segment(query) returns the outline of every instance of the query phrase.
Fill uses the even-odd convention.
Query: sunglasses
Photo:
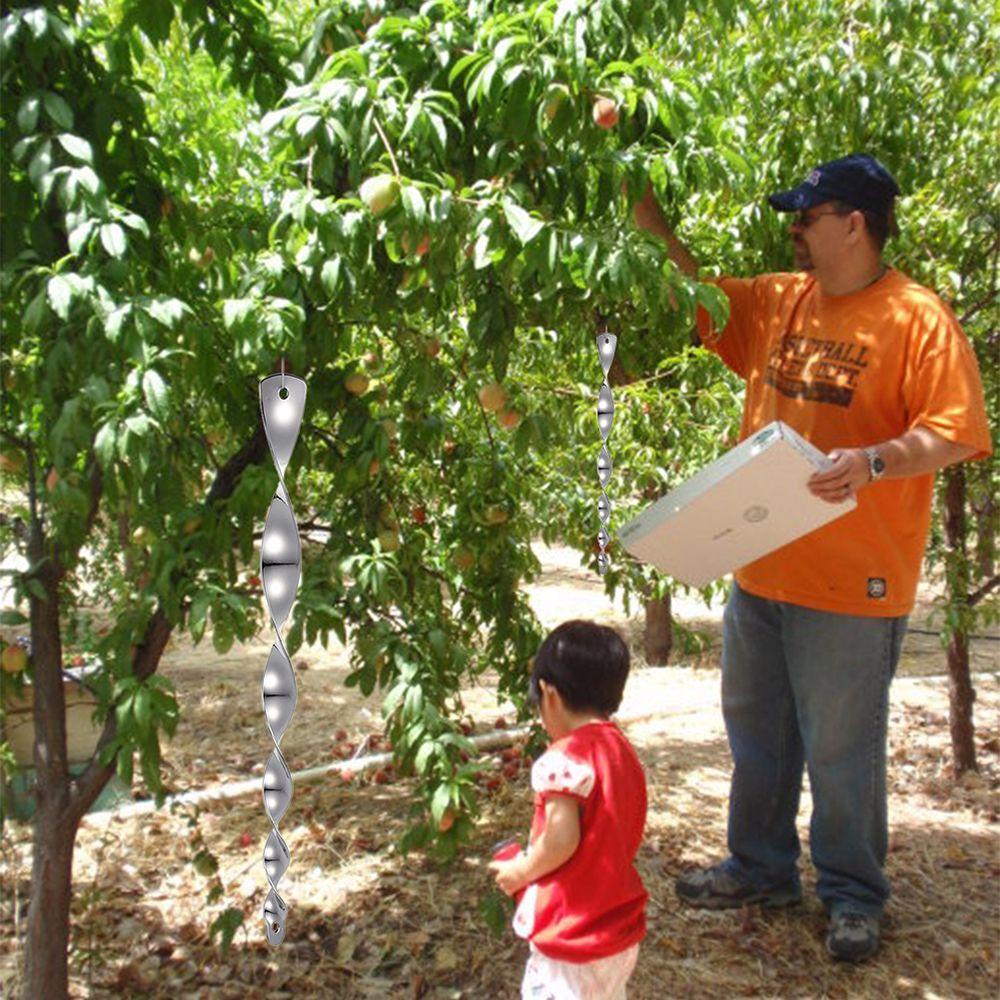
[[[807,229],[821,217],[827,215],[834,215],[843,216],[851,214],[854,210],[852,209],[847,211],[839,210],[832,210],[823,212],[819,212],[809,215],[803,211],[796,213],[792,223],[801,229]]]

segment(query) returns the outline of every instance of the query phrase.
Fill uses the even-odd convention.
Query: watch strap
[[[885,469],[885,463],[879,454],[875,446],[870,446],[864,449],[867,457],[869,470],[869,482],[880,479],[884,475]]]

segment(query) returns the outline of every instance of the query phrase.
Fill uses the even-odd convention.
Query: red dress
[[[546,797],[556,793],[577,799],[581,805],[581,839],[576,851],[565,864],[527,887],[516,909],[513,926],[517,935],[530,940],[541,953],[554,960],[582,963],[616,954],[641,941],[646,933],[645,904],[648,897],[633,862],[642,839],[647,809],[645,775],[633,747],[612,721],[586,723],[554,743],[533,765],[531,778],[536,803],[529,842],[535,842],[544,826]]]

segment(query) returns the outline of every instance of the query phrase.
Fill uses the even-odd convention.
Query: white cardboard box
[[[812,474],[831,465],[829,459],[788,425],[775,420],[660,499],[621,529],[617,536],[627,551],[643,562],[649,563],[681,582],[698,588],[783,546],[856,508],[855,496],[835,505],[814,496],[805,485]]]

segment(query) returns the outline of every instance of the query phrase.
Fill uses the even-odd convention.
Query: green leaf
[[[419,749],[414,760],[414,768],[418,774],[425,774],[431,758],[437,748],[436,744],[432,741],[427,741]]]
[[[143,413],[137,413],[131,415],[125,419],[125,425],[127,429],[138,437],[143,437],[148,434],[151,427],[150,419]]]
[[[120,337],[123,323],[126,317],[131,313],[132,309],[131,303],[127,303],[114,309],[108,316],[105,322],[105,333],[108,339],[112,342],[117,342]]]
[[[123,749],[119,753],[117,759],[117,774],[120,780],[128,787],[132,786],[134,753],[130,750]]]
[[[60,275],[54,275],[49,281],[47,287],[49,302],[54,312],[63,320],[67,320],[73,295],[73,287],[67,279]]]
[[[521,243],[525,245],[532,241],[545,226],[540,220],[532,218],[523,208],[509,198],[505,198],[503,204],[504,211],[511,228]]]
[[[149,687],[142,686],[137,689],[133,701],[133,713],[135,718],[137,731],[141,734],[146,732],[150,729],[151,716],[150,693]]]
[[[415,185],[405,185],[401,193],[402,201],[407,217],[412,220],[415,224],[420,225],[424,220],[426,213],[426,205],[422,194]]]
[[[17,114],[17,121],[18,127],[22,133],[33,133],[36,127],[41,103],[40,98],[36,95],[30,95],[23,100]]]
[[[408,828],[399,841],[399,850],[403,855],[415,849],[425,846],[432,836],[432,831],[429,825],[424,822]]]
[[[93,220],[88,220],[76,227],[70,232],[68,239],[68,245],[71,252],[75,254],[79,254],[87,248],[94,226]]]
[[[214,855],[206,849],[201,849],[196,853],[192,859],[192,864],[198,874],[204,877],[210,877],[218,871],[218,862]]]
[[[585,75],[586,68],[587,48],[585,36],[587,20],[585,16],[578,16],[575,22],[573,44],[573,54],[575,66],[578,74],[582,77]]]
[[[117,223],[107,223],[101,226],[100,233],[101,242],[108,254],[114,258],[121,258],[125,253],[127,246],[127,240],[124,231]]]
[[[136,6],[138,13],[137,19],[140,26],[145,33],[154,44],[159,44],[167,41],[175,12],[172,0],[138,0]],[[208,36],[206,47],[211,54],[213,36],[218,36],[215,31]]]
[[[335,297],[340,289],[341,285],[341,271],[342,261],[339,255],[324,262],[321,271],[321,282],[324,288],[331,297]]]
[[[223,655],[229,651],[232,646],[234,641],[234,637],[228,629],[223,629],[217,621],[216,626],[213,632],[213,647],[218,654]]]
[[[374,689],[377,679],[376,671],[373,666],[367,665],[359,671],[359,686],[361,691],[366,697],[371,694]]]
[[[90,143],[79,137],[69,133],[64,133],[56,137],[67,153],[76,159],[92,165],[92,151]]]
[[[203,636],[207,623],[207,617],[210,595],[209,591],[201,591],[193,598],[189,613],[188,627],[195,645],[199,644]]]
[[[151,412],[159,418],[164,420],[168,418],[170,412],[168,394],[166,383],[156,370],[148,369],[143,378],[143,390]]]
[[[148,238],[150,234],[148,225],[143,217],[133,213],[130,213],[122,217],[122,223],[126,226],[140,233]]]
[[[699,283],[696,290],[696,301],[708,311],[712,318],[715,329],[722,330],[728,321],[729,309],[728,298],[721,288],[707,283]]]
[[[492,888],[479,902],[479,911],[491,933],[498,937],[503,936],[507,931],[512,908],[507,896],[498,889]]]
[[[239,299],[226,299],[223,303],[223,321],[227,329],[231,330],[236,326],[244,322],[252,311],[256,303],[254,299],[246,298]]]
[[[48,17],[46,12],[42,6],[25,11],[22,16],[25,23],[29,25],[36,40],[42,38],[47,33],[48,27]],[[9,20],[5,17],[5,21]]]
[[[214,939],[217,934],[219,935],[222,954],[227,954],[236,932],[243,923],[244,917],[242,910],[230,907],[223,911],[210,925],[210,936]]]
[[[37,148],[28,166],[28,172],[31,182],[37,186],[40,185],[43,175],[47,174],[51,168],[52,163],[51,146],[51,140],[45,139]]]
[[[78,168],[76,172],[80,185],[92,195],[97,194],[100,185],[100,181],[97,175],[89,166]]]
[[[6,610],[0,613],[0,625],[11,626],[16,626],[26,624],[29,620],[25,615],[15,610]]]
[[[319,116],[314,114],[305,114],[298,118],[295,124],[295,130],[297,135],[301,138],[306,138],[311,135],[321,120]]]
[[[59,95],[47,90],[43,95],[44,106],[49,117],[62,129],[72,129],[74,120],[72,110],[66,101]]]
[[[115,453],[117,433],[115,423],[109,421],[101,427],[96,436],[94,444],[95,454],[103,469],[107,469],[111,463]]]
[[[182,319],[185,313],[189,311],[189,307],[179,299],[163,297],[152,301],[145,306],[145,311],[158,322],[169,329],[174,329]]]
[[[440,159],[444,160],[446,156],[447,146],[447,131],[446,126],[442,118],[436,114],[429,112],[426,117],[430,127],[430,134],[432,143]]]
[[[431,813],[435,824],[439,823],[445,811],[448,807],[451,801],[451,785],[446,782],[441,784],[436,788],[432,797],[431,806]]]

